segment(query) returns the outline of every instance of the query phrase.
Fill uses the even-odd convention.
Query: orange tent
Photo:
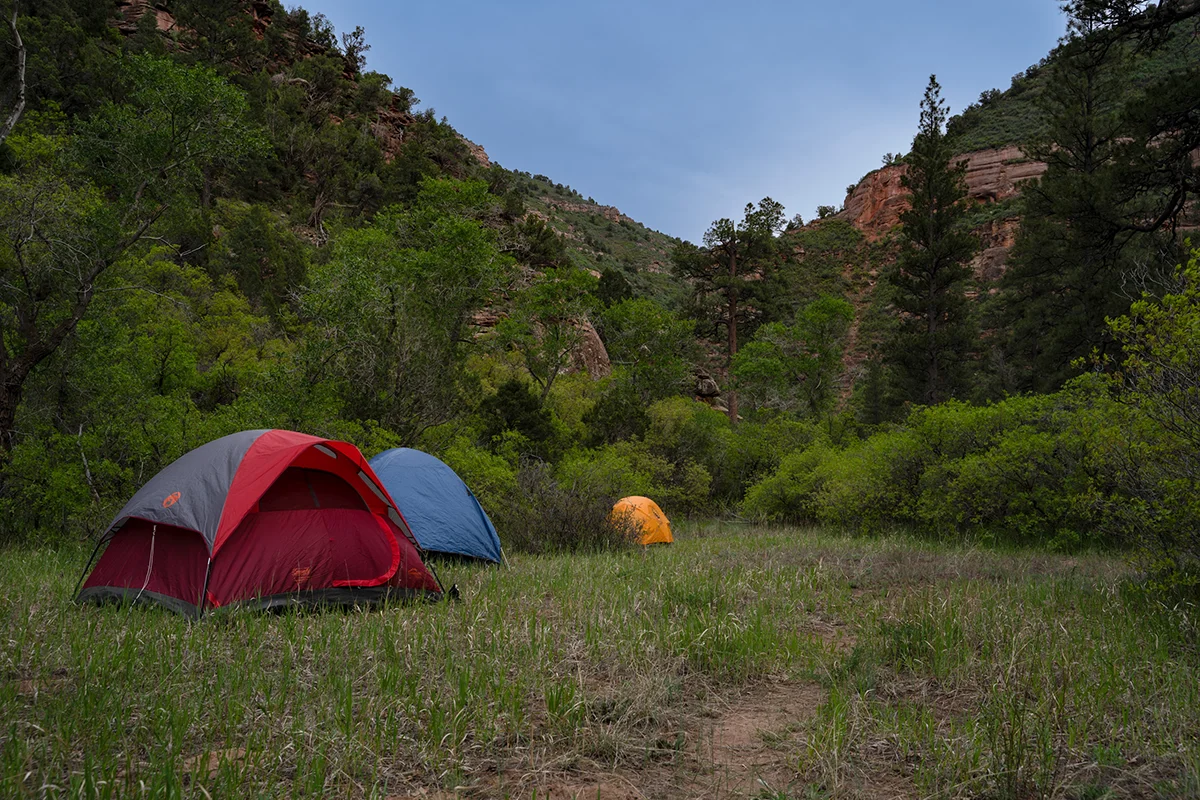
[[[642,534],[639,539],[639,544],[646,545],[654,543],[672,543],[673,539],[668,519],[656,503],[648,498],[640,496],[631,496],[620,499],[614,506],[612,513],[614,517],[620,515],[629,515],[635,523],[641,528]]]

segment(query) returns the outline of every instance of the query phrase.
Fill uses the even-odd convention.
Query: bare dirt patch
[[[762,685],[731,701],[727,706],[712,709],[716,716],[701,721],[700,746],[697,756],[701,770],[688,796],[729,797],[747,797],[767,789],[782,790],[796,780],[796,735],[815,715],[818,707],[824,699],[824,690],[812,683],[788,682]]]
[[[553,800],[643,800],[648,796],[626,779],[616,776],[580,782],[573,781],[559,782],[552,781],[538,788],[537,797]]]
[[[834,618],[816,615],[809,624],[807,630],[821,639],[829,648],[838,653],[847,653],[853,650],[859,638],[850,627],[843,622]]]
[[[245,760],[246,748],[228,748],[226,749],[212,751],[206,754],[201,754],[185,759],[183,766],[183,773],[192,775],[212,777],[216,775],[222,762],[239,763]]]

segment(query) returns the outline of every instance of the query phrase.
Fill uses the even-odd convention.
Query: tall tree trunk
[[[926,337],[927,345],[927,382],[925,402],[930,405],[936,404],[942,400],[939,384],[938,348],[936,341],[937,331],[936,274],[936,268],[928,278],[927,299],[927,328]]]

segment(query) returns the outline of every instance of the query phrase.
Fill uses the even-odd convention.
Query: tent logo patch
[[[409,576],[415,579],[420,579],[422,576],[422,571],[414,567],[407,570],[409,575]]]
[[[181,499],[181,492],[176,491],[163,499],[162,504],[162,508],[169,508],[176,504]]]
[[[309,581],[311,574],[311,567],[302,568],[298,567],[292,570],[292,576],[296,583],[297,589],[302,589]]]

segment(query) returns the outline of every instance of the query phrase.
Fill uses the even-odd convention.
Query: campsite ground
[[[157,609],[74,607],[67,599],[85,552],[9,550],[0,559],[0,797],[515,797],[564,798],[1052,797],[1197,796],[1200,792],[1200,665],[1194,616],[1153,603],[1126,583],[1126,568],[1119,559],[931,545],[899,537],[865,540],[803,530],[711,526],[684,531],[675,546],[615,555],[515,559],[508,570],[443,565],[443,578],[458,583],[464,600],[442,606],[397,607],[371,613],[231,614],[193,623]]]

